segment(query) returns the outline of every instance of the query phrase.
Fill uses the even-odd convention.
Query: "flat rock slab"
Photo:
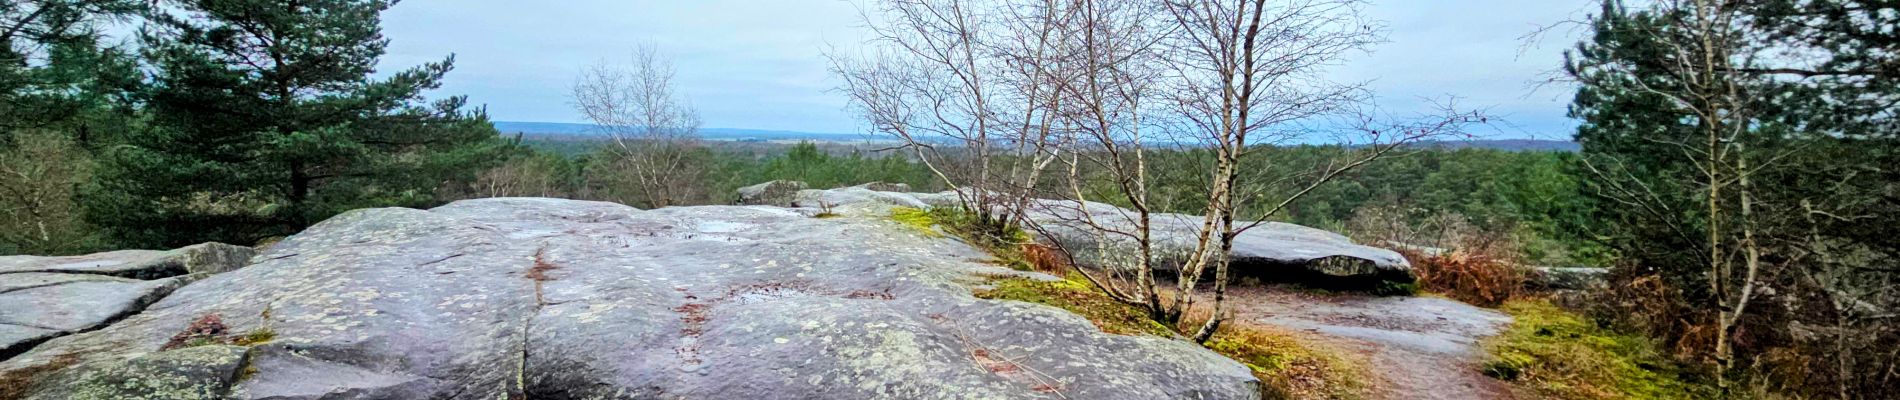
[[[136,311],[180,286],[183,281],[176,278],[156,281],[122,280],[82,280],[53,285],[0,293],[0,324],[28,326],[71,332],[90,328]]]
[[[1328,287],[1373,287],[1386,282],[1410,283],[1414,280],[1409,262],[1397,251],[1358,244],[1342,234],[1289,223],[1266,222],[1247,229],[1238,236],[1230,253],[1237,275],[1288,281],[1305,281]],[[1112,267],[1136,246],[1131,234],[1137,230],[1137,213],[1105,203],[1056,200],[1035,200],[1025,214],[1040,227],[1044,237],[1074,251],[1079,262],[1093,267]],[[859,186],[839,189],[812,189],[799,191],[792,207],[821,208],[848,215],[884,215],[893,207],[925,208],[959,205],[957,192],[927,193],[903,193],[872,190],[877,186]],[[1160,268],[1171,269],[1186,259],[1195,246],[1204,221],[1202,216],[1154,212],[1150,217],[1152,241],[1156,248]]]
[[[1237,274],[1272,277],[1278,268],[1319,275],[1323,277],[1364,278],[1408,282],[1412,280],[1409,262],[1400,254],[1392,250],[1356,244],[1344,235],[1299,225],[1276,222],[1265,222],[1245,229],[1235,239],[1230,253]],[[1028,214],[1052,239],[1080,252],[1078,259],[1086,263],[1099,263],[1106,258],[1095,250],[1106,248],[1117,254],[1125,254],[1136,245],[1132,238],[1115,232],[1137,232],[1137,213],[1102,203],[1042,200],[1035,203]],[[1186,260],[1196,244],[1204,222],[1201,216],[1165,213],[1150,214],[1151,235],[1163,268]],[[1237,225],[1245,225],[1247,221],[1236,221]]]
[[[0,274],[0,294],[16,291],[51,286],[68,283],[85,281],[106,282],[138,282],[136,280],[103,275],[68,273],[27,272],[19,273]]]
[[[161,257],[166,252],[153,250],[120,250],[79,256],[57,257],[27,256],[12,256],[0,257],[0,273],[43,272],[76,273],[111,275],[131,273],[143,268],[149,268],[149,261]]]
[[[28,399],[62,399],[132,378],[111,365],[159,365],[181,358],[165,345],[205,316],[218,315],[224,335],[209,347],[243,343],[237,374],[218,376],[229,356],[193,354],[188,373],[168,387],[215,388],[206,398],[389,398],[992,399],[1257,399],[1257,382],[1245,366],[1192,344],[1168,338],[1107,335],[1079,316],[1046,306],[974,298],[964,284],[974,276],[1023,274],[980,262],[988,256],[954,240],[927,236],[882,218],[812,218],[808,213],[776,207],[720,206],[639,210],[615,204],[545,199],[489,199],[454,203],[434,210],[378,209],[348,212],[278,243],[248,268],[213,276],[178,290],[145,311],[98,331],[56,338],[0,365],[0,374],[38,373]],[[69,371],[97,371],[84,380],[56,379]]]
[[[60,381],[73,390],[59,397],[67,399],[166,400],[185,399],[215,399],[229,389],[227,382],[233,377],[242,376],[248,355],[246,347],[209,345],[176,350],[137,358],[91,363],[50,374],[47,379]]]
[[[137,312],[185,283],[185,277],[149,281],[90,274],[17,273],[0,275],[0,361],[13,356],[38,343],[54,337],[97,328]]]
[[[191,274],[206,275],[220,273],[243,267],[254,254],[254,250],[248,247],[216,243],[207,243],[166,251],[144,250],[125,250],[66,257],[12,256],[0,257],[0,274],[39,272],[46,273],[66,273],[104,275],[149,280]]]
[[[54,337],[95,329],[140,311],[154,302],[194,279],[243,267],[254,253],[251,248],[215,243],[208,243],[169,251],[127,250],[65,257],[15,256],[0,257],[0,360],[6,360]]]

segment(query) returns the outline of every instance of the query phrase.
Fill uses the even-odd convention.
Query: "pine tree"
[[[154,72],[143,98],[152,122],[104,157],[97,184],[86,198],[90,218],[130,246],[174,246],[210,240],[243,243],[286,234],[348,209],[378,206],[425,206],[434,202],[433,191],[450,181],[471,179],[474,171],[494,161],[505,145],[481,111],[466,110],[462,96],[426,103],[422,92],[437,88],[453,63],[453,57],[379,77],[375,68],[389,42],[380,33],[380,14],[396,2],[384,0],[184,0],[156,7],[142,33],[144,59]]]
[[[11,146],[12,138],[29,130],[61,136],[92,149],[108,143],[134,119],[132,103],[127,95],[138,86],[140,76],[132,56],[125,51],[105,44],[101,26],[103,22],[127,18],[143,9],[143,2],[135,0],[24,0],[0,4],[0,69],[0,148]]]

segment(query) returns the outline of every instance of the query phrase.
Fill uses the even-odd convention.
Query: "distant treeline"
[[[837,145],[822,146],[808,142],[789,145],[778,144],[705,141],[689,147],[681,169],[692,171],[685,187],[677,188],[685,196],[674,200],[673,205],[731,204],[736,200],[736,188],[777,179],[802,181],[816,188],[832,188],[872,182],[905,183],[919,190],[940,191],[941,185],[925,167],[895,152],[875,153]],[[642,186],[631,182],[628,170],[615,165],[619,158],[609,143],[602,141],[573,142],[526,141],[504,165],[482,172],[473,183],[454,197],[503,197],[516,196],[557,197],[620,202],[638,207],[650,207],[638,192]]]
[[[1452,149],[1424,146],[1361,168],[1333,184],[1322,186],[1273,219],[1349,233],[1349,221],[1373,211],[1421,226],[1452,215],[1479,230],[1501,231],[1522,240],[1528,261],[1564,265],[1601,265],[1607,262],[1601,249],[1590,243],[1587,198],[1579,196],[1574,153],[1553,151],[1510,151],[1475,148]],[[898,150],[869,148],[857,145],[807,142],[794,144],[701,141],[690,168],[706,171],[694,198],[686,204],[725,204],[733,201],[735,188],[776,179],[803,181],[815,188],[832,188],[872,182],[905,183],[920,191],[943,190],[943,183],[924,166]],[[608,141],[537,140],[527,136],[522,152],[502,167],[486,172],[475,186],[480,192],[463,196],[550,196],[638,203],[613,184],[621,173],[612,168]],[[1202,150],[1149,150],[1157,175],[1151,181],[1154,202],[1168,212],[1199,214],[1195,200],[1207,195],[1199,180],[1212,173],[1212,153]],[[1244,170],[1265,176],[1306,171],[1349,150],[1342,146],[1301,146],[1261,147],[1259,161]],[[1263,205],[1248,201],[1280,197],[1292,187],[1262,185],[1246,189],[1251,194],[1242,200],[1242,215]],[[1037,190],[1046,198],[1069,198],[1068,188],[1052,178]],[[1089,196],[1114,204],[1113,196]]]

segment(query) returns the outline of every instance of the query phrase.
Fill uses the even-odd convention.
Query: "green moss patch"
[[[1173,331],[1149,318],[1141,309],[1115,300],[1096,290],[1083,278],[1072,276],[1066,280],[1047,282],[1017,278],[993,281],[994,289],[977,291],[976,296],[980,298],[1020,301],[1057,307],[1085,317],[1106,333],[1129,335],[1150,335],[1167,337],[1175,335]]]
[[[937,222],[930,212],[921,209],[905,207],[899,207],[892,209],[890,218],[894,221],[917,230],[930,237],[940,237],[943,235],[935,229]]]
[[[276,338],[276,333],[270,328],[264,326],[241,335],[230,338],[231,344],[239,346],[253,346],[270,342]]]
[[[1504,333],[1487,341],[1486,348],[1493,358],[1484,366],[1486,375],[1513,382],[1541,397],[1564,399],[1693,399],[1714,397],[1715,392],[1710,385],[1694,383],[1651,342],[1640,336],[1605,329],[1546,300],[1513,300],[1503,304],[1499,309],[1515,317],[1515,323]]]
[[[904,207],[893,208],[890,218],[899,223],[917,230],[930,237],[942,237],[944,232],[953,235],[967,243],[980,248],[994,257],[993,263],[1021,271],[1034,270],[1033,265],[1023,251],[1023,245],[1033,242],[1028,233],[1016,227],[998,227],[982,221],[973,213],[955,207],[938,207],[928,210]]]

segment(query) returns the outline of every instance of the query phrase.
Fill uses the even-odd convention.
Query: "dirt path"
[[[1434,297],[1377,297],[1358,295],[1317,294],[1279,287],[1244,287],[1232,291],[1237,318],[1306,333],[1311,337],[1361,352],[1369,358],[1373,372],[1380,380],[1378,397],[1387,399],[1511,399],[1510,391],[1504,383],[1480,374],[1478,365],[1483,355],[1477,344],[1481,339],[1497,333],[1511,322],[1507,315],[1447,299]]]

